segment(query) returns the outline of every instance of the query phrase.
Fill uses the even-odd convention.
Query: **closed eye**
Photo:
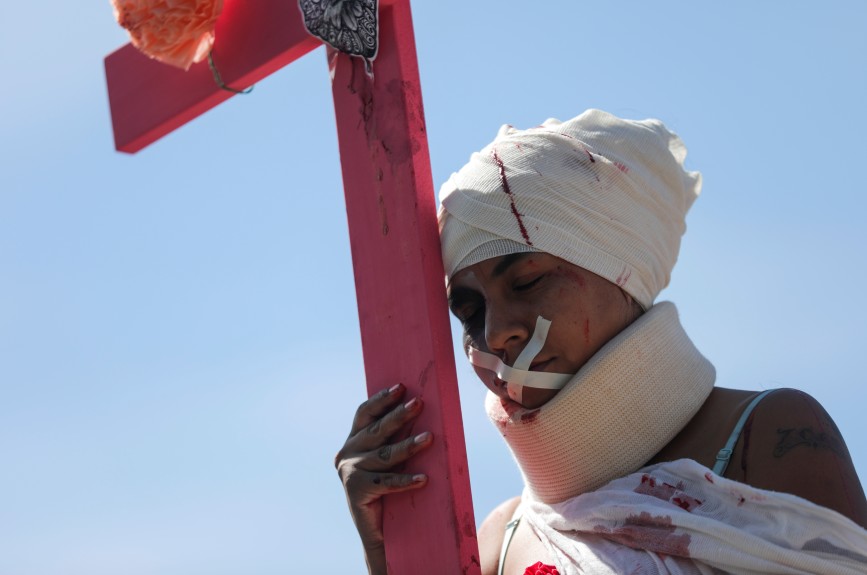
[[[512,287],[516,291],[526,291],[530,289],[536,285],[544,278],[544,274],[529,281],[522,283],[517,283]]]
[[[465,329],[474,322],[477,322],[479,317],[484,317],[484,300],[477,291],[465,288],[455,288],[449,292],[449,306],[452,312],[459,321],[463,324]]]
[[[465,331],[469,331],[473,327],[477,325],[482,320],[483,322],[485,310],[484,306],[468,306],[455,311],[455,315],[459,321],[461,321]]]
[[[474,310],[471,315],[462,317],[457,315],[462,324],[463,336],[463,342],[464,352],[468,354],[468,347],[474,347],[482,349],[484,347],[479,343],[484,341],[485,323],[486,311],[484,305],[479,308]]]

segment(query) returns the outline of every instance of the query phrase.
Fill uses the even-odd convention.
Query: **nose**
[[[522,314],[511,306],[494,306],[489,302],[486,308],[485,327],[485,341],[489,352],[499,356],[507,365],[511,365],[518,356],[525,346],[531,334],[530,329]]]

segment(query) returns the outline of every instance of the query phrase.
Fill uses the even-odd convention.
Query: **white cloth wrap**
[[[522,503],[523,516],[551,554],[561,575],[669,574],[678,575],[733,573],[744,575],[771,574],[867,575],[867,531],[840,514],[793,495],[766,491],[720,477],[694,461],[685,459],[653,466],[611,482],[599,489],[556,504],[544,504],[525,491]]]
[[[523,130],[504,125],[494,141],[479,152],[441,187],[439,216],[445,271],[449,277],[464,267],[492,257],[520,251],[544,251],[586,269],[622,287],[646,309],[668,283],[685,229],[684,216],[701,190],[700,173],[683,171],[686,150],[680,139],[657,120],[634,121],[621,119],[599,110],[589,110],[567,122],[549,120],[539,127]]]
[[[555,397],[538,409],[529,409],[503,403],[496,395],[489,393],[486,400],[488,416],[502,434],[517,462],[528,490],[535,498],[548,503],[558,502],[597,488],[613,479],[635,471],[672,440],[697,412],[712,390],[716,374],[712,364],[697,351],[679,322],[675,306],[669,302],[659,302],[599,350]]]

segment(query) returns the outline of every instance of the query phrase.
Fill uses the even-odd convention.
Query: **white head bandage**
[[[440,232],[445,271],[449,277],[463,268],[489,258],[519,251],[544,251],[590,271],[620,286],[646,309],[668,283],[685,229],[685,215],[701,189],[700,173],[684,171],[683,164],[687,152],[681,140],[658,120],[626,121],[599,110],[590,110],[567,122],[549,120],[540,126],[522,131],[505,125],[491,144],[472,156],[469,162],[440,188]]]
[[[542,351],[550,326],[552,322],[539,315],[533,334],[520,354],[511,367],[502,362],[500,358],[495,355],[470,347],[468,351],[468,357],[471,364],[478,368],[494,372],[499,380],[504,383],[509,397],[517,403],[523,404],[523,387],[558,390],[563,388],[574,375],[534,371],[528,371],[533,359]]]

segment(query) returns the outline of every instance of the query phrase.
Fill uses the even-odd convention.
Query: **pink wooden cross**
[[[375,80],[366,75],[363,61],[339,53],[335,63],[333,89],[368,391],[372,393],[397,382],[405,383],[410,395],[423,397],[426,407],[415,427],[432,430],[437,440],[432,448],[412,463],[412,470],[427,473],[432,480],[423,491],[386,497],[384,525],[389,572],[397,574],[480,574],[463,431],[443,280],[430,165],[409,0],[380,0],[380,47],[374,66]],[[145,57],[129,44],[104,59],[116,146],[119,151],[136,152],[233,95],[217,86],[206,63],[196,64],[187,73]],[[226,0],[217,27],[213,55],[225,84],[240,88],[249,86],[322,44],[306,32],[296,0]]]

